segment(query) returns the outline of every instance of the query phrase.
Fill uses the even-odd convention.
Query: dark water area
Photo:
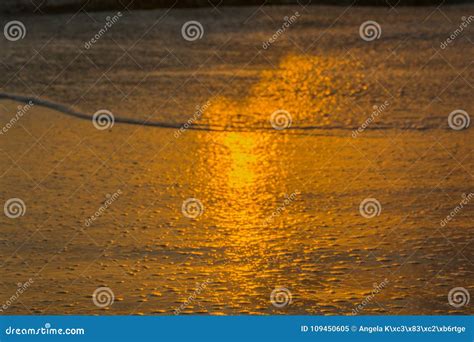
[[[35,14],[80,11],[129,10],[138,9],[171,8],[179,8],[212,7],[217,8],[229,6],[263,6],[286,5],[326,5],[349,6],[375,6],[388,7],[411,6],[433,6],[458,4],[467,3],[473,3],[472,0],[369,0],[306,0],[302,1],[294,0],[229,0],[225,1],[215,0],[120,0],[58,0],[54,1],[34,0],[5,0],[0,5],[0,12],[7,13],[30,12]]]

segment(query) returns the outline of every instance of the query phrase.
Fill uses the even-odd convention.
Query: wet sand
[[[345,9],[336,7],[270,8],[251,16],[252,9],[222,10],[139,11],[128,14],[88,52],[81,48],[109,13],[92,14],[98,23],[86,29],[78,23],[89,20],[86,15],[64,15],[21,18],[30,29],[26,40],[0,44],[6,53],[2,58],[1,91],[32,94],[70,105],[92,114],[102,108],[127,117],[182,123],[196,116],[196,106],[202,109],[196,122],[212,130],[200,131],[139,127],[116,123],[110,130],[97,130],[91,122],[68,117],[53,110],[32,106],[0,139],[1,199],[21,198],[26,206],[25,215],[14,219],[1,215],[0,257],[0,305],[8,301],[21,284],[32,278],[32,285],[0,314],[174,314],[255,314],[349,314],[371,294],[375,285],[386,284],[357,314],[473,314],[472,303],[456,309],[447,302],[450,289],[461,286],[474,293],[472,202],[443,227],[440,222],[473,190],[472,128],[456,131],[448,128],[447,115],[455,109],[472,110],[472,35],[467,32],[444,51],[438,47],[472,6],[445,8],[447,18],[433,8],[403,9],[353,9],[330,26]],[[186,43],[179,34],[182,22],[199,17],[206,30],[203,40]],[[283,17],[299,10],[303,16],[266,51],[260,46],[281,24]],[[383,38],[368,44],[357,35],[361,21],[377,19],[383,27]],[[104,309],[93,304],[92,294],[101,285],[111,288],[116,301]],[[291,129],[273,130],[269,118],[279,108],[291,113]],[[380,216],[363,218],[358,207],[365,198],[376,198],[381,204]],[[293,300],[282,308],[271,304],[270,295],[278,286],[289,290]],[[197,218],[183,216],[182,205],[187,198],[198,198],[204,208]],[[18,102],[0,101],[0,124],[5,126],[18,109]],[[353,137],[353,132],[386,100],[390,104],[367,128]],[[87,225],[86,221],[106,204],[107,208]]]

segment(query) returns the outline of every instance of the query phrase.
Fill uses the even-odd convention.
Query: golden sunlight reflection
[[[235,132],[224,132],[215,134],[200,133],[199,164],[208,178],[204,188],[197,191],[209,195],[205,202],[212,203],[210,210],[217,224],[221,224],[225,227],[238,226],[241,232],[244,227],[248,228],[257,229],[276,202],[275,195],[285,191],[285,168],[277,167],[282,163],[281,154],[281,140],[277,143],[273,141],[271,134]]]
[[[368,86],[363,83],[363,74],[357,71],[360,65],[353,60],[337,59],[332,57],[288,55],[275,69],[262,71],[259,81],[249,89],[248,94],[243,98],[214,97],[209,100],[210,104],[203,115],[200,123],[216,127],[252,128],[265,126],[269,127],[269,119],[272,113],[278,110],[284,110],[290,112],[293,122],[297,126],[320,126],[350,124],[354,124],[344,110],[344,105],[366,90]]]
[[[0,127],[0,166],[2,203],[20,199],[24,216],[1,215],[0,257],[2,274],[0,303],[9,303],[7,315],[180,315],[184,314],[367,315],[455,315],[474,314],[474,304],[454,308],[447,299],[450,289],[462,286],[474,296],[474,211],[472,202],[443,225],[472,185],[474,127],[454,131],[449,122],[459,108],[474,116],[474,100],[466,83],[474,70],[466,67],[471,36],[466,31],[453,46],[433,55],[433,50],[467,10],[474,11],[474,4],[446,8],[447,17],[429,7],[405,8],[387,17],[386,8],[359,8],[347,15],[344,7],[305,6],[304,17],[265,51],[255,51],[294,7],[243,8],[194,9],[131,11],[92,49],[74,50],[97,29],[81,27],[86,15],[46,14],[41,19],[19,13],[29,28],[27,40],[8,44],[8,52],[1,59]],[[371,18],[383,19],[384,39],[368,43],[359,37],[359,24]],[[206,33],[200,41],[188,42],[180,34],[184,20],[200,20]],[[113,305],[94,306],[96,289],[112,291]],[[102,108],[113,113],[113,121],[99,122],[84,119]],[[274,305],[272,293],[291,293],[287,306]],[[47,3],[123,3],[132,1],[106,1],[52,0]],[[32,286],[13,302],[12,295],[34,279]],[[91,14],[100,30],[105,12]],[[63,21],[73,19],[64,32],[54,34]],[[364,209],[364,203],[375,203],[373,212]],[[398,20],[417,25],[397,26]],[[33,58],[42,47],[43,58]],[[134,3],[163,3],[143,0]],[[26,2],[9,0],[0,4]]]
[[[260,79],[243,98],[234,99],[223,97],[210,98],[199,124],[227,130],[220,132],[196,132],[193,136],[197,157],[195,168],[199,177],[192,181],[192,193],[198,194],[205,207],[205,216],[198,225],[205,244],[222,252],[216,259],[219,267],[204,268],[202,272],[208,274],[212,273],[218,284],[227,284],[225,289],[220,288],[215,292],[226,291],[227,301],[238,307],[241,313],[247,312],[243,308],[251,296],[255,305],[249,312],[256,313],[269,308],[268,295],[276,285],[294,285],[309,275],[297,267],[298,263],[306,263],[308,270],[312,269],[308,261],[317,250],[313,242],[308,245],[301,238],[301,229],[305,229],[307,234],[315,234],[311,227],[300,228],[301,222],[308,221],[304,202],[300,195],[299,188],[302,184],[295,178],[293,161],[298,160],[297,151],[291,147],[297,137],[281,131],[251,131],[258,127],[270,127],[270,115],[279,109],[290,112],[293,123],[298,126],[334,124],[338,122],[337,112],[340,105],[363,88],[358,73],[346,71],[354,67],[354,63],[325,57],[287,56],[275,70],[263,71]],[[282,209],[284,201],[293,195],[291,204]],[[314,294],[307,292],[306,297],[315,300]],[[278,216],[271,216],[278,211]],[[293,255],[300,255],[296,260]],[[320,295],[324,292],[319,288]]]
[[[222,170],[227,176],[227,184],[230,189],[246,189],[250,190],[254,185],[256,181],[256,176],[258,165],[258,157],[255,153],[256,145],[258,142],[255,135],[244,135],[232,132],[224,135],[220,139],[222,144],[228,152],[228,170]],[[220,163],[217,159],[215,162]]]
[[[285,193],[289,192],[286,182],[287,170],[291,165],[284,165],[292,151],[285,151],[285,138],[276,140],[271,133],[222,132],[220,133],[198,133],[198,172],[206,178],[196,183],[195,193],[199,193],[206,206],[206,216],[208,220],[203,228],[208,240],[214,248],[218,246],[223,249],[220,262],[222,268],[213,267],[213,277],[226,285],[226,300],[239,308],[240,312],[246,312],[242,308],[250,296],[256,298],[261,297],[261,305],[248,312],[255,313],[268,306],[268,301],[259,294],[274,285],[275,280],[285,275],[283,270],[268,272],[269,265],[279,249],[274,242],[287,239],[288,231],[281,226],[275,227],[266,225],[265,220],[276,208],[284,198]],[[259,273],[262,277],[254,277]],[[245,283],[245,291],[241,288]],[[269,277],[273,272],[273,278]],[[246,296],[242,296],[243,290]]]

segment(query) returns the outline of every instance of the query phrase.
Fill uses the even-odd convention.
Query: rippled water
[[[212,127],[251,128],[266,127],[270,126],[269,120],[273,112],[285,110],[291,119],[293,128],[330,127],[356,127],[353,116],[341,114],[341,109],[358,97],[368,87],[364,83],[362,73],[356,69],[362,66],[355,61],[317,56],[306,56],[290,55],[284,57],[275,69],[261,72],[258,82],[250,87],[248,94],[243,100],[224,97],[212,97],[209,101],[208,107],[203,116],[203,121],[208,123]],[[339,112],[339,117],[333,114]]]
[[[328,18],[338,18],[337,8],[325,8],[324,16],[314,8],[282,40],[283,48],[269,50],[264,59],[249,49],[273,32],[242,26],[247,9],[220,22],[203,14],[203,22],[222,28],[222,34],[213,33],[201,48],[185,46],[173,33],[187,10],[165,20],[161,31],[152,33],[129,52],[141,67],[131,67],[127,56],[109,40],[77,57],[75,67],[44,89],[50,64],[34,60],[28,70],[36,76],[28,87],[48,97],[91,113],[104,106],[121,115],[180,123],[189,122],[212,130],[197,131],[116,125],[109,130],[99,131],[89,122],[67,117],[46,108],[33,107],[8,133],[0,136],[1,198],[19,197],[26,203],[26,215],[14,220],[1,215],[2,234],[0,238],[1,269],[0,305],[9,301],[19,284],[33,278],[32,286],[9,306],[5,313],[80,314],[354,314],[399,314],[472,313],[472,305],[455,308],[448,301],[449,290],[461,286],[473,293],[472,211],[468,205],[444,228],[440,223],[472,189],[472,130],[454,131],[447,128],[447,114],[460,103],[470,108],[469,90],[443,61],[444,56],[458,69],[466,59],[452,49],[433,57],[428,49],[451,27],[435,15],[427,23],[409,26],[405,34],[417,43],[397,50],[398,56],[388,58],[400,43],[400,20],[414,24],[424,13],[401,12],[397,20],[388,17],[378,49],[352,37],[361,19],[372,13],[362,9],[329,30],[317,45],[306,53],[288,46],[292,40],[309,48],[319,26],[329,28]],[[59,16],[30,33],[37,40],[12,47],[2,81],[14,78],[2,91],[28,92],[21,81],[9,73],[21,67],[24,53],[38,46],[65,17]],[[114,26],[113,37],[126,44],[160,12],[134,12],[124,21],[135,29],[127,31]],[[88,34],[72,23],[60,37],[65,45],[79,46]],[[95,289],[108,286],[116,299],[112,305],[101,309],[92,303]],[[370,197],[380,202],[379,215],[369,219],[361,215],[359,205]],[[384,100],[391,103],[366,130],[354,137],[353,133]],[[59,60],[70,60],[74,50],[47,44],[44,53]],[[0,109],[2,127],[17,109],[16,103],[2,101]],[[84,223],[120,190],[119,195],[89,226]],[[214,59],[216,43],[222,43],[226,32],[233,42]],[[288,8],[271,9],[273,17],[280,18]],[[163,53],[164,38],[175,50]],[[282,110],[280,120],[272,122],[272,113]],[[455,18],[462,9],[453,9],[451,15]],[[460,69],[466,78],[473,70]],[[264,17],[258,19],[264,27],[269,24]],[[97,79],[98,70],[109,77]],[[193,205],[183,208],[190,198]]]

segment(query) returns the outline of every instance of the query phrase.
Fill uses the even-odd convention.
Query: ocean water
[[[114,13],[19,17],[27,28],[26,38],[16,42],[1,41],[0,91],[33,95],[70,106],[90,115],[105,108],[115,116],[168,123],[176,128],[146,127],[116,123],[102,131],[90,121],[69,117],[55,110],[33,105],[0,138],[1,199],[21,198],[25,215],[14,219],[2,214],[0,304],[9,303],[2,313],[13,314],[417,314],[472,314],[472,305],[453,306],[451,290],[462,287],[468,293],[473,291],[472,214],[470,200],[446,223],[442,223],[472,191],[472,129],[453,130],[447,118],[455,110],[472,110],[472,35],[468,30],[443,49],[439,47],[473,7],[464,5],[442,8],[386,8],[300,7],[139,11],[127,13],[86,50],[85,45]],[[190,42],[182,38],[181,27],[188,20],[199,20],[203,27],[203,38]],[[380,38],[369,42],[360,38],[359,26],[367,20],[376,20],[382,29]],[[0,122],[4,128],[19,109],[19,103],[0,101]],[[297,11],[299,18],[266,49],[262,45]],[[94,292],[105,286],[115,302],[96,306]],[[28,289],[12,301],[11,297],[31,279]]]
[[[268,126],[268,118],[274,110],[285,109],[292,114],[295,126],[358,127],[372,114],[374,108],[388,101],[390,110],[386,115],[380,115],[370,127],[417,128],[446,128],[446,116],[454,109],[472,107],[471,90],[472,69],[469,57],[472,51],[472,34],[468,28],[443,50],[442,45],[463,22],[468,22],[469,5],[443,7],[441,11],[431,7],[389,9],[385,8],[305,7],[226,8],[213,9],[136,11],[124,13],[119,18],[115,12],[104,12],[20,17],[26,25],[27,38],[14,42],[2,40],[2,90],[42,96],[93,113],[100,109],[107,109],[118,115],[167,122],[184,123],[195,115],[196,109],[210,103],[208,114],[202,116],[201,121],[217,125]],[[195,18],[203,26],[201,39],[190,41],[183,39],[181,30],[184,23]],[[375,21],[380,25],[379,38],[369,42],[361,39],[358,28],[366,21]],[[104,33],[99,32],[115,16],[114,24]],[[287,21],[290,27],[278,32]]]

